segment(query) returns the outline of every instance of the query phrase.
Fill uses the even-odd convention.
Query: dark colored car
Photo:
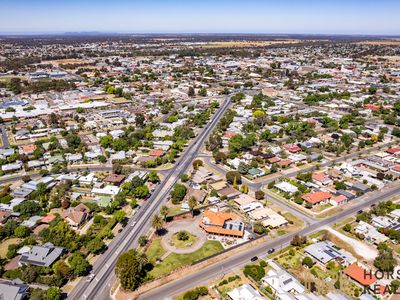
[[[272,248],[267,251],[269,255],[270,254],[271,254],[275,252],[275,250],[276,249]]]
[[[258,260],[258,258],[259,257],[255,256],[251,258],[251,261],[254,262]]]
[[[359,214],[363,213],[363,210],[359,210],[358,212],[357,210],[357,214]]]

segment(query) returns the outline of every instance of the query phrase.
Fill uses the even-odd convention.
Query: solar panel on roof
[[[324,250],[323,252],[329,256],[333,258],[334,258],[338,257],[329,251],[325,250]]]
[[[289,283],[293,281],[293,279],[291,278],[286,279],[288,280],[283,281],[283,284],[286,285]]]

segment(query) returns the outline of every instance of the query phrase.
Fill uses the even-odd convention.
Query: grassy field
[[[284,266],[285,268],[296,269],[300,267],[303,256],[301,252],[300,251],[296,251],[294,256],[289,255],[289,252],[287,252],[283,253],[276,258],[276,259],[280,265]]]
[[[227,293],[238,287],[242,285],[242,281],[240,277],[238,277],[238,278],[232,281],[227,283],[228,284],[218,284],[217,288],[220,294],[227,299],[228,299],[228,297]],[[229,276],[225,276],[224,279],[227,280]],[[223,281],[221,279],[221,281],[220,283]]]
[[[0,256],[1,258],[5,258],[8,250],[8,246],[12,244],[17,244],[22,240],[18,238],[11,238],[6,240],[5,240],[0,243]]]
[[[169,207],[168,213],[167,216],[170,217],[174,216],[181,213],[185,212],[186,211],[179,208],[181,207]]]
[[[157,240],[153,240],[150,246],[146,252],[147,257],[150,263],[151,262],[154,265],[157,259],[162,257],[166,252],[163,248],[161,244],[161,240],[159,239],[155,239]]]
[[[172,253],[167,256],[161,263],[155,264],[154,268],[150,271],[150,275],[154,278],[158,278],[163,276],[175,270],[190,264],[204,258],[220,252],[224,249],[221,244],[217,241],[206,241],[204,245],[198,250],[192,253],[188,254],[180,254]],[[150,262],[155,262],[157,258],[161,258],[165,253],[165,251],[162,247],[160,241],[156,242],[154,240],[152,244],[146,252]]]

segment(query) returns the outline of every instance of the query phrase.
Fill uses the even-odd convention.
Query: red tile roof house
[[[48,224],[54,220],[55,220],[56,216],[55,215],[50,213],[50,214],[47,215],[41,219],[41,223]]]
[[[332,183],[332,181],[329,177],[329,176],[323,173],[313,173],[312,176],[312,180],[316,183],[322,185],[327,185],[331,183]]]
[[[291,145],[287,144],[289,145],[284,145],[283,148],[291,153],[295,153],[301,151],[301,148],[298,146],[294,144]]]
[[[159,149],[153,149],[149,151],[149,155],[153,157],[162,157],[164,155],[164,151]]]
[[[390,148],[385,151],[388,153],[394,155],[399,155],[400,153],[400,148],[398,147],[393,147],[395,148]]]
[[[30,155],[33,154],[36,149],[37,148],[35,144],[30,144],[32,145],[25,145],[20,147],[19,149],[19,153],[22,154]]]
[[[380,110],[380,106],[373,104],[366,104],[364,107],[373,111],[377,111]]]
[[[284,159],[279,161],[278,160],[277,164],[279,167],[284,168],[290,166],[293,162],[292,160],[288,159]]]
[[[353,263],[344,269],[343,272],[346,275],[361,286],[364,287],[371,287],[371,285],[377,281],[377,279],[373,273],[373,271],[370,271],[366,270],[359,266],[355,263]],[[374,289],[374,287],[371,288]]]
[[[324,192],[318,191],[319,192],[310,193],[303,195],[302,199],[307,202],[311,203],[312,205],[319,204],[325,204],[330,202],[328,201],[332,198],[332,194],[328,192]]]
[[[64,214],[64,218],[69,224],[72,228],[77,229],[86,221],[89,215],[90,211],[90,209],[85,205],[81,203],[77,206],[73,208],[69,208],[67,212]]]
[[[348,199],[347,197],[343,195],[339,195],[339,196],[332,198],[331,198],[329,203],[333,205],[333,206],[337,206],[342,205],[348,203]]]

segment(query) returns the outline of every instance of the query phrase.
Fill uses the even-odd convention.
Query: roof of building
[[[332,194],[328,192],[327,192],[317,191],[319,192],[310,193],[303,195],[302,199],[313,204],[319,203],[320,202],[331,198],[332,196]]]
[[[20,259],[20,263],[27,263],[38,266],[50,266],[61,256],[64,251],[64,249],[60,247],[55,247],[52,243],[47,243],[43,245],[37,245],[33,246],[31,250],[27,253],[22,255]]]
[[[124,180],[126,176],[125,175],[115,174],[110,174],[102,181],[114,184],[119,184]]]
[[[377,281],[377,279],[374,274],[369,275],[369,272],[361,267],[354,263],[347,267],[343,270],[344,274],[345,274],[362,285],[365,286],[369,286],[373,283]]]
[[[164,155],[164,151],[160,149],[152,149],[149,151],[149,155],[151,156],[160,157]]]

